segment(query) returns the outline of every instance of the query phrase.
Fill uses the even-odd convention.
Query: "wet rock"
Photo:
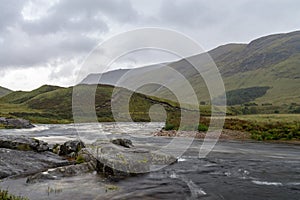
[[[133,147],[132,141],[128,139],[123,138],[120,138],[116,139],[112,139],[111,142],[112,143],[116,145],[119,145],[124,147],[129,148]]]
[[[33,183],[42,182],[46,180],[58,180],[65,177],[69,177],[81,175],[86,173],[95,172],[96,168],[97,161],[96,160],[90,153],[87,149],[83,148],[78,153],[77,159],[82,158],[83,163],[78,164],[76,159],[76,163],[71,165],[55,168],[49,169],[46,171],[37,173],[37,174],[28,177],[26,182],[29,183]]]
[[[4,148],[0,148],[0,179],[10,176],[31,174],[46,170],[50,168],[60,167],[61,166],[70,165],[70,162],[63,158],[53,153],[49,152],[43,152],[39,153],[34,151],[22,151]]]
[[[87,150],[89,149],[84,148],[82,149],[78,152],[77,160],[78,158],[82,158],[83,162],[89,162],[94,161],[92,162],[96,163],[96,158]]]
[[[89,147],[89,151],[92,151],[97,159],[97,164],[96,168],[97,172],[105,175],[111,177],[123,177],[130,176],[138,174],[147,173],[153,170],[157,170],[163,167],[173,163],[177,161],[177,159],[171,155],[165,153],[157,152],[152,151],[149,149],[138,147],[133,147],[129,148],[113,144],[107,141],[98,141]]]
[[[50,144],[48,145],[49,147],[49,151],[54,152],[52,153],[58,154],[59,153],[60,145],[61,144]]]
[[[48,144],[40,140],[23,136],[0,136],[0,148],[14,149],[17,150],[26,151],[33,150],[31,151],[41,152],[48,151],[49,147]]]
[[[26,183],[35,183],[42,182],[48,180],[58,180],[67,177],[71,177],[76,176],[95,171],[95,162],[87,162],[81,164],[65,166],[51,169],[49,169],[46,171],[37,173],[37,174],[30,176],[27,178]]]
[[[78,140],[71,140],[73,141],[68,141],[64,143],[64,144],[60,146],[59,153],[59,155],[64,156],[72,157],[75,158],[80,150],[85,147],[84,143],[82,141]]]
[[[1,117],[0,120],[0,124],[4,126],[6,128],[32,128],[35,126],[31,124],[28,120],[22,119],[7,118]]]

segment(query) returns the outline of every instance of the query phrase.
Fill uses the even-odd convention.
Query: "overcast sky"
[[[223,0],[208,1],[198,0],[73,0],[0,0],[0,85],[15,90],[30,90],[45,84],[67,86],[75,84],[77,73],[85,57],[98,43],[116,34],[137,28],[148,27],[158,27],[172,29],[183,33],[196,40],[206,51],[223,44],[230,43],[246,43],[258,37],[270,34],[300,30],[300,0],[233,0],[229,1]],[[128,63],[124,62],[119,68],[134,67],[150,63],[149,56],[144,56],[149,59],[134,60]],[[161,60],[153,60],[154,63]]]

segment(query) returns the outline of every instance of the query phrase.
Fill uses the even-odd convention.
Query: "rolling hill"
[[[35,90],[28,92],[17,91],[0,98],[0,116],[13,117],[19,117],[30,120],[35,123],[67,123],[72,122],[73,118],[72,107],[72,96],[74,87],[83,91],[88,91],[95,86],[82,84],[77,86],[65,88],[55,86],[45,85]],[[151,106],[155,104],[159,104],[165,107],[168,112],[168,116],[173,117],[178,116],[178,110],[175,104],[172,105],[168,102],[160,101],[142,94],[132,92],[123,88],[117,88],[107,85],[97,85],[95,96],[95,110],[99,121],[113,121],[112,109],[111,106],[112,102],[117,102],[121,105],[127,105],[124,96],[131,96],[130,101],[129,109],[132,119],[136,121],[148,121],[150,120],[148,112]],[[123,114],[123,107],[118,107],[116,111],[121,117]],[[128,121],[126,118],[120,120]],[[86,96],[81,97],[86,99]]]

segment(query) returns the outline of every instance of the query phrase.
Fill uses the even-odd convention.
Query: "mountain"
[[[11,91],[12,93],[12,91],[6,88],[0,86],[0,97],[2,97],[10,93]]]
[[[249,114],[250,113],[300,113],[300,31],[289,33],[266,36],[255,40],[247,44],[227,44],[214,49],[205,54],[195,55],[175,62],[159,64],[135,69],[124,69],[107,72],[103,74],[92,74],[85,78],[80,85],[68,88],[46,85],[29,92],[20,91],[12,92],[0,98],[0,116],[20,117],[41,123],[72,122],[72,98],[74,87],[81,90],[90,91],[96,84],[95,99],[95,109],[99,121],[114,121],[112,113],[112,102],[117,102],[120,107],[116,112],[124,120],[122,116],[126,114],[122,109],[126,109],[128,103],[123,97],[130,96],[129,109],[134,121],[149,121],[148,109],[155,104],[162,105],[167,111],[168,118],[176,118],[178,114],[178,93],[186,99],[190,99],[190,94],[183,84],[180,78],[187,80],[196,94],[201,105],[201,115],[209,113],[210,96],[204,80],[199,73],[190,63],[194,63],[203,66],[201,73],[205,75],[209,74],[213,65],[208,55],[213,59],[221,74],[226,88],[227,103],[230,107],[228,112]],[[222,97],[213,99],[215,102],[222,101]],[[161,81],[162,85],[154,83],[158,80]],[[174,92],[172,88],[180,89]],[[182,75],[177,77],[176,73]],[[83,94],[81,98],[86,98]],[[186,106],[191,106],[187,102]]]
[[[252,102],[260,105],[265,104],[271,104],[279,106],[285,104],[294,104],[300,101],[300,31],[288,33],[271,35],[259,38],[247,44],[229,44],[221,46],[207,52],[211,57],[217,66],[222,76],[229,99],[234,93],[235,100],[228,99],[231,105],[242,104]],[[208,90],[202,77],[193,67],[190,63],[200,63],[204,66],[212,65],[207,58],[207,54],[201,54],[164,65],[174,69],[179,72],[190,82],[200,101],[208,103],[210,100]],[[143,67],[144,75],[140,69],[131,69],[127,79],[134,79],[134,84],[141,84],[144,77],[150,74],[164,78],[168,84],[176,86],[178,88],[183,88],[180,81],[166,73],[166,74],[159,73],[165,71],[162,66],[159,68],[151,66]],[[167,97],[171,94],[166,88],[152,85],[153,86],[145,86],[142,93],[163,98]],[[104,77],[112,77],[118,72],[118,76],[108,84],[122,86],[116,83],[125,73],[129,73],[129,69],[125,71],[119,70],[109,72],[102,74],[101,83],[103,77],[104,83],[108,83]],[[83,81],[86,83],[95,84],[89,76]],[[236,99],[242,95],[247,95],[252,97],[250,98]],[[93,78],[98,80],[100,75],[96,78],[98,74],[93,74]],[[127,88],[132,90],[129,83]]]

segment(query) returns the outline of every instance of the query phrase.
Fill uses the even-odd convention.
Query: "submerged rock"
[[[34,125],[30,123],[30,121],[24,119],[20,119],[8,118],[0,117],[0,124],[4,126],[6,128],[31,128],[35,127]]]
[[[28,151],[33,150],[31,151],[41,152],[48,151],[49,147],[48,144],[40,140],[23,136],[0,136],[0,148],[15,149],[15,150]]]

